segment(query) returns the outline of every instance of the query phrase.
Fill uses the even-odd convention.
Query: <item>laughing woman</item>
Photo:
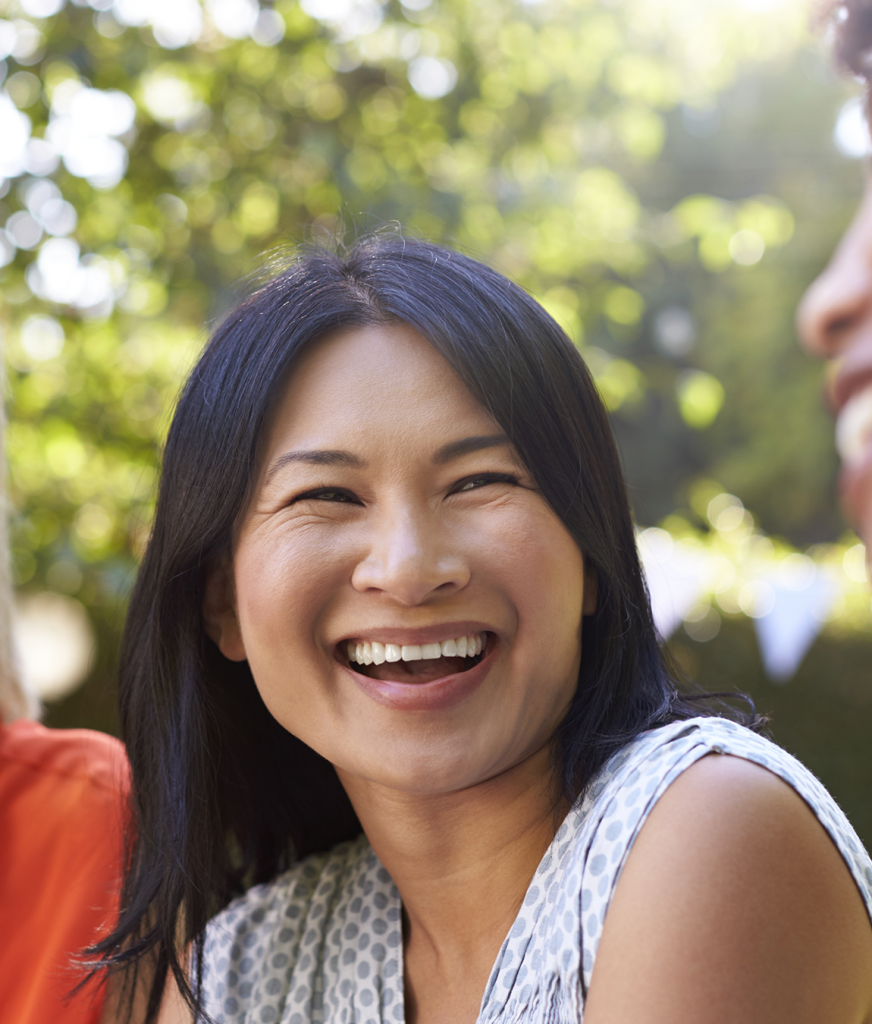
[[[123,725],[134,773],[136,824],[120,925],[103,949],[107,962],[138,963],[149,980],[149,1019],[356,1024],[575,1024],[861,1024],[872,1019],[872,865],[848,822],[818,782],[785,752],[740,724],[701,714],[676,688],[655,636],[622,476],[605,412],[579,353],[541,307],[504,277],[467,257],[424,243],[390,237],[365,240],[345,256],[310,252],[232,312],[216,332],[184,391],[167,442],[155,527],[134,593],[124,644],[121,683]]]

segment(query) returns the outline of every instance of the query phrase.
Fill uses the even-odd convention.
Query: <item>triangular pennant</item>
[[[639,551],[651,600],[654,622],[660,636],[665,640],[669,637],[697,603],[703,591],[702,571],[705,561],[704,552],[675,540],[665,531],[655,528],[642,531],[638,538]]]
[[[802,589],[790,588],[774,578],[767,581],[772,593],[771,608],[767,613],[755,618],[755,627],[764,667],[771,681],[785,683],[791,679],[820,631],[827,614],[838,594],[838,588],[822,571],[815,569],[806,585]]]

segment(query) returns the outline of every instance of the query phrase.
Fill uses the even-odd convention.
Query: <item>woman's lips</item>
[[[378,703],[391,709],[410,711],[444,710],[453,707],[467,699],[483,682],[492,667],[497,644],[491,633],[487,645],[480,656],[472,660],[471,667],[458,669],[464,658],[444,658],[427,663],[421,661],[405,663],[383,664],[377,669],[390,671],[391,678],[382,678],[356,670],[364,667],[340,662],[359,688]],[[368,666],[366,671],[371,674],[375,666]]]

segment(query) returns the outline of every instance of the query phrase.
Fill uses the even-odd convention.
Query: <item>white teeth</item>
[[[420,645],[407,645],[383,644],[377,641],[357,643],[349,641],[346,645],[349,662],[366,665],[374,664],[379,665],[385,662],[432,660],[441,657],[473,657],[481,654],[484,646],[483,634],[478,634],[445,641]]]
[[[854,395],[846,404],[839,415],[836,424],[836,446],[842,460],[847,463],[855,463],[860,461],[866,453],[872,430],[872,387],[868,387]]]

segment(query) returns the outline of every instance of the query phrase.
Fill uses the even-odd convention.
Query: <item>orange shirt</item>
[[[128,785],[128,767],[122,743],[106,735],[86,730],[52,730],[29,720],[0,725],[0,1020],[16,1024],[97,1024],[102,1007],[102,995],[90,985],[69,1003],[66,996],[82,975],[69,969],[69,956],[90,944],[113,923],[117,914],[121,853],[121,828]]]

